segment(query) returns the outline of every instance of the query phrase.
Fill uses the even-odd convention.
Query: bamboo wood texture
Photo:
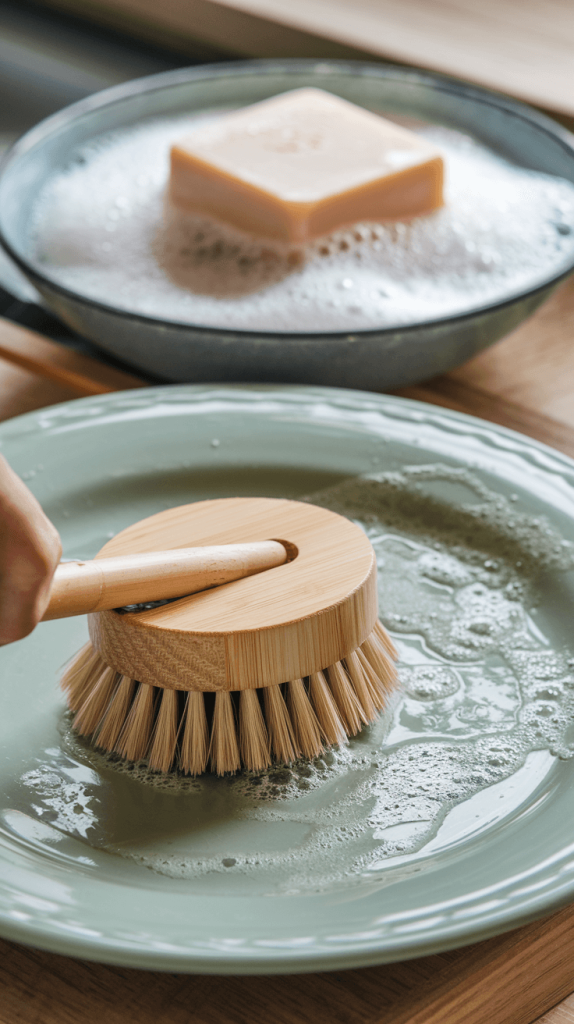
[[[217,978],[202,976],[181,976],[121,969],[84,962],[0,941],[0,1024],[275,1024],[440,1024],[574,1024],[574,967],[574,906],[499,937],[443,954],[380,967],[292,977]],[[531,319],[506,338],[453,373],[403,392],[406,396],[465,411],[524,432],[574,456],[574,278],[560,289]],[[9,334],[13,340],[25,334],[31,369],[23,370],[0,357],[0,419],[85,393],[55,380],[59,368],[69,366],[89,380],[105,370],[98,363],[14,326]],[[137,386],[136,379],[113,370],[117,389]],[[50,379],[43,374],[44,365],[54,352]],[[35,352],[38,356],[37,371],[33,370]]]
[[[91,561],[75,561],[62,563],[57,569],[52,584],[49,603],[43,617],[43,621],[122,607],[128,605],[181,597],[224,584],[283,564],[287,559],[287,549],[278,541],[262,541],[248,544],[235,544],[161,551],[119,556]]]
[[[296,546],[297,556],[282,566],[152,610],[123,616],[112,611],[89,615],[90,640],[106,664],[129,677],[164,688],[207,691],[253,689],[303,677],[335,664],[361,645],[372,632],[377,618],[376,560],[369,540],[358,526],[331,511],[302,502],[265,498],[233,498],[199,502],[161,512],[122,531],[106,544],[99,555],[105,558],[184,544],[191,537],[198,545],[252,541],[270,533]]]
[[[160,38],[181,50],[202,43],[244,56],[380,57],[456,75],[570,116],[574,115],[574,92],[572,88],[572,65],[574,50],[574,5],[568,0],[463,0],[255,0],[163,0],[162,5],[151,0],[41,0],[46,4],[156,40]]]

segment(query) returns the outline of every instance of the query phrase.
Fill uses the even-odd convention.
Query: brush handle
[[[286,547],[278,541],[265,541],[179,549],[98,559],[91,561],[64,562],[59,565],[53,579],[49,602],[42,621],[123,607],[129,605],[185,596],[275,567],[286,562],[288,557]]]

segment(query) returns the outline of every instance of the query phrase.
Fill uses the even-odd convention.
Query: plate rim
[[[562,881],[549,893],[532,894],[517,906],[513,904],[488,914],[484,920],[447,922],[438,938],[431,931],[402,940],[374,939],[342,949],[288,949],[283,947],[265,951],[251,947],[226,951],[225,955],[190,947],[179,951],[142,950],[142,945],[119,943],[113,935],[92,940],[76,935],[66,935],[37,921],[17,923],[0,908],[0,930],[4,937],[53,952],[113,964],[155,970],[217,974],[301,973],[368,966],[418,957],[477,942],[528,923],[568,904],[574,897],[574,847],[573,843],[559,855],[568,856]],[[574,483],[574,460],[564,453],[515,430],[462,412],[399,396],[318,386],[258,384],[252,385],[224,384],[176,384],[116,392],[74,400],[23,414],[0,424],[0,449],[6,452],[11,438],[33,447],[34,437],[53,427],[62,416],[69,428],[71,421],[80,419],[93,406],[133,408],[135,402],[144,409],[164,399],[176,399],[181,394],[189,404],[208,395],[246,400],[252,409],[254,393],[279,399],[283,395],[297,401],[321,400],[329,406],[350,406],[360,411],[367,406],[385,414],[389,410],[410,421],[416,418],[454,422],[467,427],[469,433],[479,431],[512,441],[525,451],[535,449],[561,469]],[[90,415],[89,422],[97,423],[97,416]]]

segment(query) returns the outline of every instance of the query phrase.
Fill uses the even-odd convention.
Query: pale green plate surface
[[[574,898],[574,762],[540,751],[513,778],[512,794],[507,789],[503,815],[477,811],[473,826],[428,844],[416,857],[385,860],[378,870],[298,892],[230,865],[193,879],[167,877],[104,849],[106,835],[119,845],[169,843],[179,851],[205,849],[206,857],[226,857],[232,849],[252,858],[278,845],[296,850],[305,835],[304,821],[246,822],[235,818],[231,788],[212,780],[203,797],[152,790],[128,776],[98,772],[62,749],[63,702],[57,690],[58,668],[87,635],[84,620],[44,624],[28,640],[0,650],[0,932],[7,937],[64,953],[116,963],[175,971],[256,973],[349,967],[400,959],[468,943],[534,918]],[[115,531],[156,510],[195,499],[234,494],[305,495],[351,475],[433,462],[472,467],[490,487],[505,495],[517,492],[523,511],[546,515],[563,537],[574,541],[574,465],[565,457],[516,434],[452,412],[388,397],[316,388],[188,387],[144,390],[79,401],[18,418],[0,426],[1,450],[28,482],[61,531],[65,556],[91,556]],[[556,648],[568,643],[573,591],[572,572],[548,573],[538,620]],[[315,791],[314,801],[328,811],[351,784],[344,773]],[[361,738],[353,749],[370,753],[374,740]]]

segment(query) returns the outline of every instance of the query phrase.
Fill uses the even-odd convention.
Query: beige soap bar
[[[357,222],[406,219],[431,212],[442,204],[443,162],[439,153],[419,136],[375,114],[314,87],[295,90],[227,114],[200,126],[171,148],[170,202],[191,212],[205,213],[250,233],[288,243],[301,243]]]

